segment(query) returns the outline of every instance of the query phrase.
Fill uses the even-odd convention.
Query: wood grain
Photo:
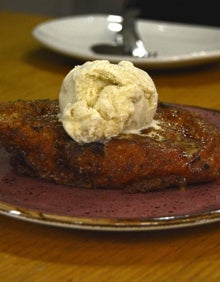
[[[99,232],[72,230],[45,226],[17,220],[1,215],[0,220],[0,275],[1,281],[8,282],[14,281],[18,282],[75,281],[172,281],[220,281],[220,223],[189,228],[165,231],[133,233]],[[82,62],[53,53],[42,46],[31,37],[32,27],[48,18],[23,14],[0,13],[0,32],[1,36],[0,53],[0,101],[23,99],[57,98],[62,79],[73,66]],[[174,70],[165,72],[149,71],[156,84],[161,100],[200,106],[220,110],[220,65],[218,61],[214,64],[183,70]]]

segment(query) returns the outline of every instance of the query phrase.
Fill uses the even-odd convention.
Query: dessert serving
[[[0,143],[11,156],[10,163],[19,174],[42,178],[48,181],[77,187],[92,188],[120,189],[133,192],[155,190],[171,187],[219,180],[220,174],[220,133],[214,126],[197,114],[186,110],[182,107],[157,102],[158,96],[156,88],[152,80],[147,73],[135,67],[129,62],[122,62],[117,65],[111,64],[107,61],[93,61],[76,67],[66,76],[61,87],[59,100],[45,100],[9,102],[0,104]]]

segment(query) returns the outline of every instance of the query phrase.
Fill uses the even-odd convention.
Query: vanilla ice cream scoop
[[[118,135],[121,133],[138,133],[142,129],[149,127],[153,119],[157,106],[158,95],[154,83],[148,74],[142,70],[135,67],[131,62],[123,61],[118,64],[112,64],[106,60],[98,60],[91,62],[86,62],[81,66],[77,66],[67,74],[62,84],[59,97],[60,111],[60,119],[66,132],[76,141],[80,143],[85,143],[102,141]]]

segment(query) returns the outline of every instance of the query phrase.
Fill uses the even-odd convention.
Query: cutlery
[[[125,11],[123,15],[122,27],[121,31],[116,33],[115,41],[111,44],[107,44],[103,43],[93,45],[91,48],[95,53],[125,56],[131,56],[136,58],[153,57],[157,56],[157,52],[151,52],[146,49],[143,42],[140,37],[138,33],[136,28],[136,24],[137,10],[135,9],[130,9]]]

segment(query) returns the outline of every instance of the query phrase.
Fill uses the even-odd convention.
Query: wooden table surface
[[[53,227],[21,221],[1,215],[0,220],[0,279],[5,282],[10,281],[42,281],[137,281],[220,281],[220,223],[211,224],[183,229],[140,232],[103,232],[68,229]],[[1,42],[0,47],[0,101],[23,99],[56,98],[62,81],[67,72],[75,65],[80,63],[46,49],[33,39],[31,33],[33,27],[37,24],[46,20],[45,17],[22,14],[14,14],[1,12],[0,17]],[[148,71],[154,80],[160,96],[160,100],[200,106],[220,110],[220,62],[214,64],[183,70],[161,71]]]

